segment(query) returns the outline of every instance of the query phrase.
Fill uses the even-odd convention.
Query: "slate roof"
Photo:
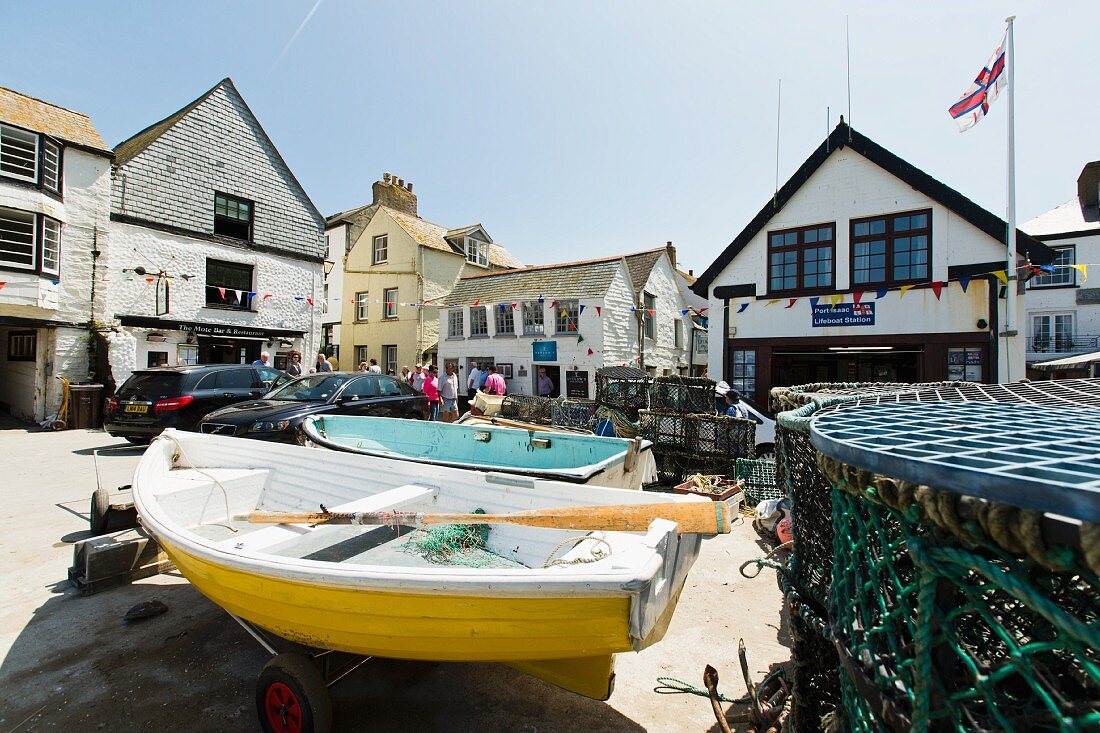
[[[450,230],[446,228],[423,219],[385,206],[379,206],[379,210],[385,210],[406,232],[411,237],[421,245],[445,252],[454,253],[459,251],[448,243],[445,237]],[[489,248],[489,259],[491,265],[506,268],[522,268],[523,264],[500,244],[492,243]]]
[[[1053,235],[1077,233],[1083,232],[1090,235],[1100,234],[1100,209],[1096,206],[1082,206],[1078,196],[1073,198],[1057,207],[1021,225],[1022,229],[1031,235],[1040,238]]]
[[[111,151],[101,137],[88,116],[4,87],[0,87],[0,121],[48,135],[62,141],[92,149],[107,156],[111,156]]]
[[[467,305],[477,300],[489,304],[534,299],[541,294],[548,299],[577,299],[602,297],[610,285],[621,262],[625,259],[633,280],[640,277],[638,289],[642,287],[665,248],[655,250],[597,259],[527,267],[519,270],[471,275],[460,278],[452,292],[435,302],[442,305],[456,304]]]
[[[363,212],[377,205],[372,203],[334,214],[326,218],[325,223],[327,229],[339,224],[350,223],[354,223],[354,219]]]
[[[943,205],[994,239],[1003,242],[1007,226],[1006,222],[941,182],[841,122],[749,223],[698,278],[692,288],[697,294],[705,296],[714,280],[786,204],[828,158],[835,151],[849,147],[911,187]],[[1035,265],[1050,264],[1055,253],[1047,246],[1017,228],[1017,250],[1029,257]]]

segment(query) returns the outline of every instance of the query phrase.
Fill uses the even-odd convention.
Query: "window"
[[[655,325],[656,297],[649,293],[643,293],[643,316],[644,334],[646,338],[655,339]]]
[[[695,341],[695,348],[696,354],[705,355],[709,353],[709,349],[708,338],[706,332],[697,335]]]
[[[674,347],[678,349],[683,347],[683,319],[674,319]]]
[[[151,351],[147,353],[147,367],[151,367],[168,366],[168,352],[164,351]]]
[[[197,365],[199,352],[197,345],[178,344],[177,347],[177,365],[184,366]]]
[[[496,307],[495,322],[495,331],[496,335],[515,335],[514,312],[509,304],[501,304]]]
[[[732,350],[733,370],[729,384],[744,395],[751,397],[755,392],[756,388],[755,361],[755,350]]]
[[[448,310],[448,338],[464,338],[463,310],[459,308]]]
[[[396,373],[398,357],[397,345],[387,345],[383,347],[383,351],[385,364],[384,368],[387,374],[392,373]]]
[[[372,376],[358,378],[352,381],[345,387],[341,393],[341,398],[360,399],[377,397],[379,394],[377,378]]]
[[[566,301],[559,301],[555,307],[555,329],[556,333],[575,333],[578,331],[579,317],[579,303],[575,300],[570,300]]]
[[[1049,266],[1043,266],[1046,268],[1042,273],[1035,276],[1028,281],[1029,288],[1035,288],[1061,286],[1075,286],[1075,271],[1073,267],[1075,263],[1075,247],[1068,247],[1055,249],[1056,256]]]
[[[382,264],[388,261],[388,235],[381,235],[373,237],[372,252],[372,264]]]
[[[37,331],[32,330],[30,331],[15,331],[9,332],[7,358],[8,361],[36,361]]]
[[[60,245],[61,227],[60,222],[48,217],[43,217],[42,246],[41,268],[43,273],[58,275],[60,271]]]
[[[769,291],[823,290],[832,288],[834,281],[835,225],[831,223],[776,232],[768,232]]]
[[[1070,352],[1075,349],[1074,334],[1074,314],[1070,313],[1063,314],[1045,314],[1032,316],[1032,338],[1031,351],[1038,352]]]
[[[391,288],[383,290],[383,298],[384,312],[383,317],[386,319],[395,319],[398,315],[398,288]]]
[[[330,287],[328,283],[323,284],[322,314],[328,314],[329,310]]]
[[[465,253],[467,262],[487,267],[489,263],[488,256],[488,243],[468,236],[465,240]]]
[[[37,263],[36,228],[36,214],[10,209],[0,209],[0,265],[24,269],[36,269]]]
[[[215,199],[214,233],[248,241],[252,239],[253,204],[249,201],[216,192]]]
[[[51,190],[60,193],[61,175],[60,167],[61,163],[60,154],[60,147],[54,143],[48,140],[44,140],[42,150],[42,185]]]
[[[360,364],[368,361],[368,347],[364,345],[355,345],[355,363],[352,369],[358,369]]]
[[[206,278],[206,307],[229,308],[243,310],[250,310],[253,269],[251,265],[208,259]]]
[[[471,336],[487,336],[488,332],[487,311],[485,306],[475,306],[470,308],[470,322],[471,320],[470,333]]]
[[[391,376],[376,377],[376,381],[379,387],[381,396],[400,396],[412,393],[412,388],[407,385],[403,385],[395,378]]]
[[[356,295],[356,313],[355,317],[356,321],[363,322],[368,320],[368,316],[369,292],[358,292]]]
[[[539,301],[526,301],[522,303],[523,313],[523,335],[543,335],[545,331],[544,324],[544,318],[543,303]]]
[[[0,174],[36,183],[38,182],[37,167],[39,134],[6,125],[0,124]]]
[[[928,280],[930,276],[931,211],[923,211],[852,221],[852,286],[899,283]]]
[[[231,389],[248,390],[256,386],[256,376],[254,370],[246,368],[244,369],[233,369],[217,372],[217,380],[216,384],[218,389]]]

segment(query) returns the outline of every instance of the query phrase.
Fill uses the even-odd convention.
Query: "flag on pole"
[[[1008,76],[1006,72],[1006,54],[1007,32],[985,66],[980,71],[972,84],[956,103],[949,108],[949,113],[959,126],[960,132],[969,129],[978,123],[988,112],[990,104],[996,100],[1002,90],[1008,86]]]

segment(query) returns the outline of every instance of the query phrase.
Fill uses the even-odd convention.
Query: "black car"
[[[239,364],[218,364],[175,367],[159,367],[135,371],[105,404],[104,428],[110,435],[124,438],[133,443],[147,443],[167,427],[196,430],[200,419],[209,412],[233,403],[256,398],[290,379],[284,372],[268,367]]]
[[[287,383],[268,394],[261,400],[239,403],[208,414],[200,424],[200,432],[293,443],[300,443],[300,426],[306,416],[320,414],[361,415],[421,419],[427,419],[428,406],[426,397],[395,377],[375,374],[337,373],[306,375]]]

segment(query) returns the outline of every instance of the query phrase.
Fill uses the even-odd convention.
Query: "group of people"
[[[294,377],[307,373],[302,363],[302,354],[297,351],[291,351],[288,355],[285,371],[287,375]],[[317,354],[317,359],[314,366],[309,369],[309,373],[331,372],[335,371],[334,365],[323,352]],[[253,362],[254,366],[272,367],[269,352],[265,351]]]
[[[467,378],[467,385],[468,396],[471,401],[476,397],[477,392],[481,391],[491,395],[504,395],[506,391],[506,383],[504,378],[497,370],[495,364],[487,364],[483,370],[476,361],[470,364],[470,371]]]

